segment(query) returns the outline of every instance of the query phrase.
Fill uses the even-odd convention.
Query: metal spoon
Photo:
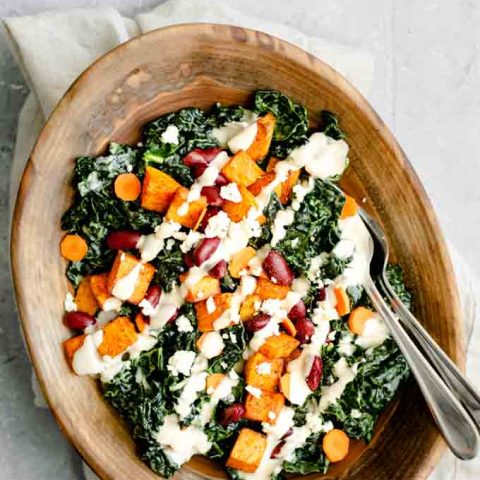
[[[466,408],[480,429],[480,394],[464,376],[457,367],[432,338],[420,323],[405,306],[397,296],[387,278],[386,271],[389,254],[389,249],[384,232],[376,221],[361,208],[359,214],[366,225],[372,237],[374,244],[374,253],[370,267],[370,272],[380,289],[390,301],[394,310],[398,315],[402,324],[406,329],[416,340],[442,378]]]
[[[375,309],[384,320],[393,338],[402,352],[419,386],[439,429],[453,453],[458,457],[465,460],[474,458],[477,454],[479,437],[477,428],[465,409],[435,370],[428,362],[416,345],[400,324],[397,318],[389,308],[373,281],[370,273],[365,276],[364,287]],[[365,261],[367,265],[376,266],[377,247],[369,233],[368,238],[368,250],[365,254]],[[343,194],[337,186],[327,181],[327,183]]]

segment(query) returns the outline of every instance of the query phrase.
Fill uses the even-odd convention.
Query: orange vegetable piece
[[[190,289],[185,298],[186,302],[194,303],[199,302],[217,294],[221,293],[220,284],[219,280],[208,275],[206,275]],[[184,282],[187,277],[187,272],[179,276],[181,282]]]
[[[197,228],[207,209],[207,199],[202,196],[199,199],[192,202],[188,203],[188,211],[184,214],[180,214],[178,209],[182,208],[186,201],[187,201],[188,189],[180,186],[175,193],[165,216],[166,220],[173,220],[188,228],[192,229]]]
[[[234,254],[231,259],[228,268],[230,275],[234,278],[240,278],[240,273],[243,269],[247,268],[250,261],[256,255],[256,251],[253,247],[247,246]]]
[[[239,314],[242,321],[248,320],[253,316],[256,311],[255,304],[261,302],[261,297],[256,294],[249,294],[244,300],[241,306]]]
[[[245,413],[244,417],[249,420],[263,422],[267,422],[271,424],[275,424],[278,416],[285,403],[285,398],[283,394],[271,392],[262,391],[262,395],[258,398],[248,392],[245,402]]]
[[[295,337],[297,333],[297,330],[295,326],[292,321],[288,318],[284,318],[286,319],[282,320],[281,324],[287,333],[292,336]]]
[[[239,470],[248,473],[252,473],[256,471],[263,457],[267,444],[266,436],[262,434],[247,428],[243,428],[240,432],[234,445],[226,464],[227,467]]]
[[[358,206],[354,198],[350,196],[346,195],[345,196],[345,201],[340,215],[340,219],[344,219],[354,215],[357,213]]]
[[[280,389],[284,396],[288,399],[290,398],[290,377],[291,379],[290,373],[285,373],[280,379]]]
[[[226,377],[226,375],[221,373],[216,373],[209,375],[206,380],[206,387],[207,393],[213,392],[220,384]]]
[[[343,316],[349,313],[351,308],[350,303],[350,299],[346,291],[343,287],[334,287],[334,291],[337,303],[336,305],[336,309],[339,316]]]
[[[160,213],[164,213],[170,204],[177,189],[181,186],[177,181],[167,174],[153,167],[147,166],[145,171],[145,175],[143,181],[141,197],[141,204],[142,208]]]
[[[136,314],[135,319],[135,327],[136,325],[138,331],[141,332],[143,332],[148,326],[145,316],[141,313],[140,312]]]
[[[108,273],[101,273],[103,274],[92,275],[89,277],[90,285],[93,294],[96,299],[97,303],[103,308],[104,304],[111,296],[108,290]]]
[[[126,201],[135,201],[140,195],[142,189],[142,185],[139,179],[135,174],[131,173],[122,173],[116,177],[114,184],[114,188],[115,194],[119,199]]]
[[[270,359],[281,358],[285,358],[289,357],[292,352],[299,346],[300,342],[293,337],[285,333],[280,333],[279,335],[275,335],[268,337],[262,346],[260,347],[259,352],[266,356],[266,357]]]
[[[76,234],[67,234],[62,240],[60,244],[60,250],[63,257],[73,262],[77,262],[82,260],[86,255],[88,251],[88,246],[86,241],[80,236]]]
[[[248,189],[254,196],[258,196],[261,192],[263,188],[270,184],[275,178],[275,173],[265,173],[265,174],[248,187]],[[279,197],[281,196],[282,188],[281,183],[275,187],[274,190]]]
[[[348,325],[351,332],[357,335],[362,335],[363,333],[366,321],[374,316],[374,312],[365,307],[360,306],[351,311],[348,321]]]
[[[216,308],[213,312],[209,313],[206,304],[207,300],[198,301],[194,306],[197,319],[197,325],[200,332],[208,332],[214,330],[214,323],[230,306],[232,293],[221,293],[213,296],[214,303]]]
[[[239,185],[238,188],[243,199],[238,203],[227,200],[224,201],[223,205],[223,209],[228,215],[232,221],[237,222],[241,221],[247,215],[249,210],[253,207],[257,207],[257,204],[255,198],[251,192],[243,185]]]
[[[343,460],[347,456],[349,449],[349,438],[346,433],[341,430],[337,429],[333,429],[326,433],[323,439],[322,445],[326,456],[330,462],[334,463]]]
[[[246,152],[240,150],[232,157],[222,169],[221,172],[227,179],[238,184],[247,187],[253,183],[265,173]]]
[[[276,119],[274,115],[269,113],[257,120],[257,135],[247,151],[251,158],[256,161],[260,160],[266,156],[269,150],[275,127]]]
[[[125,351],[129,347],[137,340],[137,334],[134,326],[128,317],[122,316],[123,317],[118,317],[106,325],[103,329],[103,340],[97,349],[100,355],[103,356],[107,355],[113,357],[118,355]]]
[[[97,312],[98,308],[98,304],[91,287],[90,281],[90,277],[84,277],[80,283],[77,290],[74,301],[79,311],[87,313],[93,315]]]
[[[154,274],[156,270],[152,265],[148,263],[142,264],[140,260],[133,255],[119,250],[118,252],[111,270],[109,274],[107,284],[108,292],[111,293],[114,287],[116,282],[128,275],[132,270],[141,264],[140,272],[137,279],[133,293],[127,300],[131,303],[136,304],[140,303],[144,298]]]
[[[287,178],[279,187],[279,191],[275,190],[281,202],[284,206],[289,201],[291,193],[300,176],[301,170],[299,169],[290,172]],[[275,157],[271,157],[268,164],[267,168],[267,172],[274,172],[276,164],[281,160]]]
[[[255,293],[263,300],[270,299],[284,299],[287,295],[289,291],[289,286],[285,286],[276,284],[272,282],[268,279],[260,276],[257,280],[257,284]]]
[[[83,345],[86,335],[82,335],[76,336],[66,340],[63,343],[64,352],[68,362],[72,368],[74,353]]]
[[[284,361],[281,359],[270,359],[261,353],[260,352],[256,352],[249,358],[245,364],[244,372],[246,384],[251,385],[262,390],[273,392],[277,390],[278,381],[283,371]],[[261,368],[263,367],[257,368],[261,365],[265,365],[266,364],[270,365],[270,371],[267,373],[261,373]]]

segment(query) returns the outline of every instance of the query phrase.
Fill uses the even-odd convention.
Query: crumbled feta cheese
[[[276,415],[274,411],[269,411],[268,413],[268,417],[270,420],[274,420],[276,417]]]
[[[161,135],[161,141],[164,143],[178,145],[179,141],[179,132],[178,128],[174,125],[168,125],[166,129]]]
[[[183,253],[187,253],[189,251],[203,238],[203,234],[199,232],[192,230],[190,230],[185,239],[180,246],[180,248]]]
[[[291,242],[291,246],[294,248],[298,245],[299,239],[298,237],[294,239]]]
[[[362,414],[358,409],[352,409],[350,413],[350,416],[353,418],[359,418],[363,415]]]
[[[248,384],[245,388],[245,390],[255,397],[257,398],[261,398],[262,394],[261,388],[260,390],[259,388],[249,385]]]
[[[199,346],[200,352],[208,359],[213,358],[221,354],[225,346],[221,334],[215,331],[203,333],[202,338]]]
[[[221,187],[220,194],[221,198],[236,203],[238,203],[242,201],[242,196],[240,192],[236,183],[233,182]]]
[[[66,312],[72,312],[77,311],[77,306],[74,300],[74,299],[73,295],[69,292],[67,292],[64,303],[64,308]]]
[[[196,356],[194,351],[179,350],[174,353],[169,359],[167,369],[172,372],[172,374],[176,376],[180,373],[186,376],[190,376],[192,366],[194,362]]]
[[[206,302],[206,306],[207,312],[208,314],[212,314],[216,309],[216,305],[213,297],[209,297]]]
[[[182,315],[176,319],[176,324],[179,332],[191,332],[193,331],[193,327],[190,321],[186,316]]]
[[[270,362],[262,362],[256,366],[256,372],[261,375],[269,375],[271,372],[271,368],[272,366]]]
[[[205,236],[210,238],[214,237],[218,237],[222,239],[226,237],[228,233],[231,221],[227,214],[223,211],[221,211],[209,219],[207,226],[205,230]]]

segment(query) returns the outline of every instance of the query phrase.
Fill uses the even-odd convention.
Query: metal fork
[[[436,423],[439,429],[453,453],[458,457],[465,460],[473,458],[477,455],[479,438],[478,429],[465,409],[441,377],[428,361],[404,329],[385,301],[372,278],[377,279],[379,274],[385,277],[384,264],[380,272],[377,268],[379,255],[377,243],[374,243],[374,238],[361,210],[360,215],[369,234],[369,248],[364,261],[371,266],[370,274],[365,275],[364,287],[375,309],[384,320],[393,338],[402,352],[419,386]],[[343,193],[337,186],[330,182],[325,182],[328,184],[343,195]]]

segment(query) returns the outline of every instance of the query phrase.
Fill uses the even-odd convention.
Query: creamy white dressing
[[[103,302],[102,306],[102,310],[105,312],[115,312],[121,308],[122,304],[122,300],[116,297],[113,296],[108,298]]]
[[[244,119],[243,117],[242,121],[230,122],[225,123],[222,127],[212,129],[212,134],[217,141],[220,147],[226,148],[230,139],[231,139],[254,122],[256,122],[257,117],[255,113],[249,110],[245,110]]]
[[[155,230],[155,232],[151,234],[142,236],[137,244],[137,247],[141,254],[141,258],[143,262],[147,262],[153,260],[163,249],[165,245],[165,240],[175,236],[181,228],[180,224],[174,221],[164,220]]]
[[[242,196],[240,192],[236,183],[233,182],[221,187],[220,192],[220,197],[226,200],[230,201],[234,203],[238,203],[242,201]]]
[[[177,415],[168,415],[165,419],[163,424],[156,435],[156,439],[169,459],[174,464],[180,466],[186,462],[194,455],[207,453],[211,446],[207,436],[201,429],[191,425],[182,429],[179,424]]]
[[[203,334],[202,339],[200,346],[200,352],[208,359],[213,358],[221,354],[225,346],[221,334],[216,331],[212,331]]]
[[[294,222],[295,213],[293,209],[289,207],[284,210],[279,210],[276,215],[273,223],[271,244],[273,248],[282,240],[284,239],[287,232],[286,228]]]
[[[228,142],[228,147],[234,154],[241,150],[246,151],[253,143],[257,134],[258,128],[256,121],[248,125],[233,136]]]
[[[194,351],[182,350],[178,350],[169,358],[167,368],[174,376],[178,376],[180,374],[187,376],[191,375],[191,370],[195,360],[196,355]]]
[[[65,297],[64,304],[64,308],[66,312],[74,312],[78,309],[73,296],[70,292],[67,292]]]
[[[133,294],[143,268],[143,264],[139,262],[129,273],[123,277],[117,280],[114,285],[111,292],[117,298],[124,301],[129,299]],[[124,261],[124,255],[122,255],[121,260]]]
[[[153,329],[162,329],[181,307],[184,303],[184,294],[182,289],[178,285],[174,284],[169,292],[162,292],[159,303],[150,317],[150,327]]]
[[[359,345],[361,348],[366,349],[376,347],[382,345],[389,336],[389,332],[388,328],[382,318],[377,314],[373,314],[372,318],[366,320],[362,334],[357,337],[355,344]]]

